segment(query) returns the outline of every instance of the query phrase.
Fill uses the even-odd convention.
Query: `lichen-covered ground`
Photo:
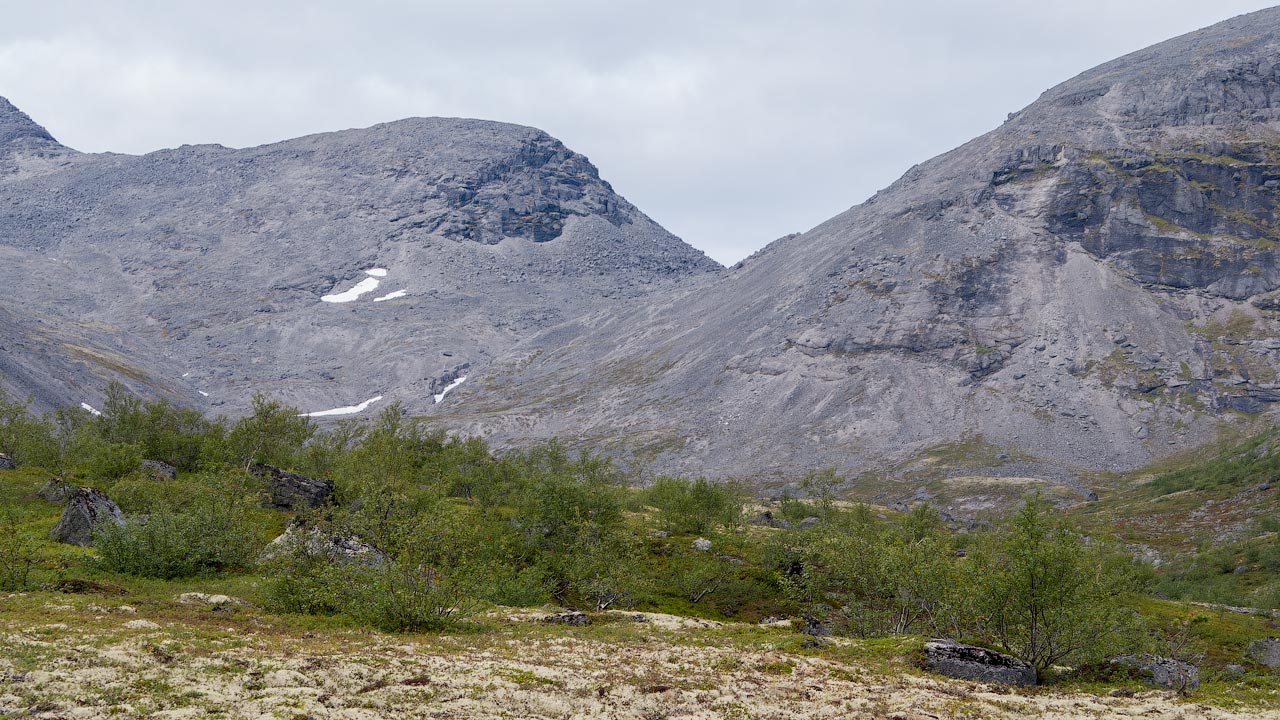
[[[832,641],[820,648],[805,647],[805,638],[784,626],[765,627],[621,613],[599,616],[587,627],[552,626],[538,621],[544,613],[500,610],[481,618],[476,629],[439,635],[390,635],[306,619],[279,618],[245,607],[182,604],[172,600],[31,593],[0,598],[0,711],[6,717],[65,718],[330,718],[382,720],[392,718],[774,718],[1202,718],[1239,719],[1280,718],[1280,710],[1257,707],[1219,709],[1161,691],[1138,689],[1130,698],[1058,688],[1014,690],[928,676],[909,665],[918,640]]]

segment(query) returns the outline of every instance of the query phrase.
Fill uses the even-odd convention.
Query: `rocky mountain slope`
[[[63,146],[13,105],[0,98],[0,285],[7,290],[0,302],[0,379],[20,395],[33,395],[37,408],[95,402],[107,380],[123,380],[136,391],[232,415],[244,409],[255,392],[265,392],[311,412],[401,400],[417,411],[435,404],[435,397],[523,337],[611,301],[642,296],[672,281],[715,272],[720,266],[671,235],[613,192],[587,160],[539,130],[493,122],[434,118],[409,120],[239,150],[216,146],[185,146],[141,156],[79,153]]]
[[[897,477],[927,476],[941,465],[990,475],[1072,477],[1084,471],[1127,469],[1212,438],[1223,424],[1248,424],[1280,399],[1280,235],[1276,207],[1280,175],[1280,8],[1239,17],[1104,64],[1050,90],[999,128],[912,170],[871,199],[803,234],[779,240],[711,284],[689,284],[627,311],[590,314],[528,340],[460,392],[452,420],[502,441],[558,434],[628,451],[665,469],[715,475],[788,476],[803,468],[829,464],[848,470],[891,469]]]

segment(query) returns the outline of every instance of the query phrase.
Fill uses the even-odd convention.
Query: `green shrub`
[[[717,527],[731,527],[741,523],[743,500],[742,488],[734,483],[715,484],[702,478],[692,481],[683,478],[659,477],[644,493],[646,503],[659,509],[658,519],[669,532],[703,534]]]
[[[0,591],[7,592],[23,591],[30,587],[31,572],[38,558],[35,543],[22,529],[22,519],[13,508],[5,508],[0,518]]]
[[[94,542],[101,566],[111,571],[153,578],[173,579],[220,571],[245,569],[253,564],[260,540],[253,516],[256,497],[234,483],[202,487],[195,496],[178,506],[158,504],[144,521],[130,520],[123,526],[106,525],[97,533]]]

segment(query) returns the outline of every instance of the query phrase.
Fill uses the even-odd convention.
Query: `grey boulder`
[[[142,461],[141,468],[144,474],[158,480],[174,480],[177,476],[177,471],[175,467],[161,461],[147,459]]]
[[[1032,665],[1020,659],[985,648],[965,644],[949,639],[932,639],[925,643],[925,666],[928,670],[948,677],[1008,685],[1028,686],[1037,684],[1037,673]]]
[[[11,470],[16,468],[17,464],[9,455],[0,452],[0,470]]]
[[[46,501],[58,504],[65,504],[76,490],[77,486],[56,478],[51,478],[36,492],[37,496]]]
[[[334,490],[333,481],[326,479],[315,479],[263,464],[253,464],[250,469],[256,474],[267,477],[271,506],[279,509],[314,508],[324,505],[332,495]]]
[[[80,487],[71,494],[60,520],[51,532],[51,537],[57,542],[81,546],[88,546],[92,544],[95,531],[103,524],[112,524],[123,527],[125,520],[122,511],[104,492],[88,487]]]
[[[1112,659],[1111,663],[1136,670],[1141,679],[1149,684],[1179,691],[1189,691],[1197,689],[1200,683],[1198,666],[1178,660],[1146,654],[1138,655],[1121,655]]]
[[[1246,649],[1245,654],[1247,659],[1259,665],[1271,668],[1280,667],[1280,637],[1270,637],[1251,641]]]
[[[379,549],[355,536],[324,530],[318,527],[307,529],[292,524],[285,532],[270,542],[259,556],[259,562],[269,562],[293,555],[323,556],[338,564],[356,564],[371,567],[380,567],[389,562],[388,556]]]

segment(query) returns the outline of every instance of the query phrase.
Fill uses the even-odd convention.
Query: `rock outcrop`
[[[122,511],[105,493],[90,487],[80,487],[71,494],[59,521],[49,534],[57,542],[82,546],[92,545],[95,531],[102,525],[123,526],[125,521]]]
[[[982,682],[1019,686],[1036,685],[1037,673],[1032,665],[1017,658],[984,648],[960,643],[949,639],[930,639],[924,646],[925,657],[924,662],[926,669],[945,676]]]
[[[17,465],[11,456],[0,452],[0,470],[11,470],[16,469]]]

